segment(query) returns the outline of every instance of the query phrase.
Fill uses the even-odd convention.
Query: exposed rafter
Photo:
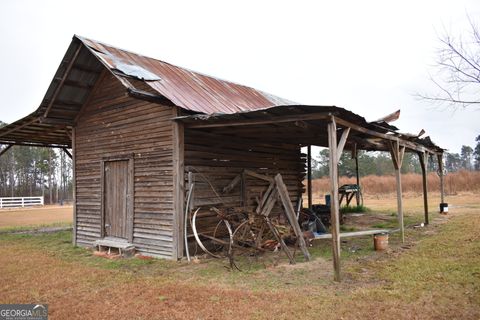
[[[47,117],[53,105],[54,101],[55,101],[69,74],[71,69],[79,54],[83,45],[79,43],[73,57],[68,64],[68,65],[60,82],[56,88],[52,97],[43,116]]]

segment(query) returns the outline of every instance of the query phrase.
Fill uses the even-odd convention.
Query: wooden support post
[[[423,200],[424,198],[424,221],[425,225],[429,225],[428,201],[427,180],[427,161],[428,153],[424,152],[418,152],[422,174]]]
[[[313,201],[312,196],[312,180],[311,155],[311,146],[310,144],[307,148],[307,179],[308,199],[308,208],[311,209],[312,209],[312,205]]]
[[[396,181],[397,193],[397,201],[398,221],[401,234],[401,238],[403,243],[405,240],[404,229],[403,206],[402,192],[401,173],[401,169],[405,148],[404,146],[400,146],[399,141],[395,142],[390,142],[390,147],[391,145],[390,151],[395,170]]]
[[[360,183],[359,172],[358,155],[357,144],[355,144],[352,153],[353,158],[354,156],[355,161],[355,165],[356,181],[357,187],[358,185],[359,190],[356,194],[356,200],[357,208],[360,204]]]
[[[184,222],[185,190],[184,167],[184,127],[182,123],[178,122],[173,122],[173,181],[173,201],[174,215],[173,219],[174,225],[172,249],[172,258],[175,260],[182,258],[184,254]],[[173,108],[173,115],[174,117],[179,115],[179,108]]]
[[[345,146],[350,130],[350,128],[348,127],[343,130],[342,135],[338,144],[337,149],[337,164],[340,160]]]
[[[309,261],[311,258],[304,238],[303,233],[296,218],[295,212],[290,199],[287,188],[282,179],[281,174],[277,174],[275,177],[275,181],[277,189],[278,194],[284,209],[287,217],[291,225],[298,240],[299,245],[301,250],[304,255],[306,261]]]
[[[259,214],[264,211],[267,206],[266,205],[268,201],[269,200],[273,198],[276,202],[276,196],[273,196],[272,193],[276,192],[274,189],[275,185],[274,182],[271,182],[269,186],[263,195],[263,196],[258,205],[256,209],[256,213]],[[268,215],[270,212],[271,211],[268,211]]]
[[[331,189],[331,202],[330,206],[331,212],[331,223],[332,245],[333,256],[334,274],[334,281],[341,281],[340,273],[341,269],[340,262],[340,250],[339,209],[338,186],[338,167],[337,142],[337,138],[335,118],[333,116],[330,123],[328,123],[329,158],[329,170]]]
[[[278,195],[278,193],[276,189],[273,189],[272,191],[265,200],[264,204],[260,211],[259,212],[260,215],[265,216],[269,216],[274,206],[277,201]]]
[[[445,201],[444,178],[444,174],[443,159],[443,153],[441,154],[437,154],[438,166],[440,182],[441,204],[442,203],[446,202]]]
[[[72,149],[72,177],[73,183],[72,181],[73,205],[73,214],[72,237],[72,242],[74,246],[77,244],[77,216],[76,207],[77,209],[76,202],[76,148],[76,143],[75,139],[76,135],[75,128],[72,128],[72,143],[71,141]],[[103,195],[103,191],[101,194]]]
[[[401,234],[402,244],[405,240],[404,229],[404,227],[403,208],[402,193],[401,172],[400,169],[395,169],[396,180],[397,188],[397,201],[398,221]]]
[[[264,217],[265,220],[273,235],[280,244],[283,251],[284,251],[288,258],[290,262],[290,264],[295,264],[295,260],[293,255],[288,247],[283,240],[275,226],[271,222],[269,217]]]

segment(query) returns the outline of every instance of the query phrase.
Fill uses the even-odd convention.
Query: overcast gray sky
[[[0,121],[11,122],[34,111],[39,105],[74,33],[204,73],[247,85],[305,104],[334,105],[349,109],[372,121],[399,108],[403,111],[400,120],[395,123],[404,132],[418,132],[423,127],[435,142],[458,153],[462,144],[474,145],[474,138],[480,134],[480,109],[474,109],[451,111],[414,98],[414,93],[434,90],[427,77],[435,62],[439,34],[445,30],[466,36],[468,28],[467,13],[473,18],[480,17],[480,0],[433,1],[277,1],[110,1],[45,1],[1,0],[0,5],[0,67],[2,71],[0,82],[1,111]]]

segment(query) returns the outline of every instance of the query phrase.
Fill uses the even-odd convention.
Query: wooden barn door
[[[122,160],[103,161],[103,214],[104,236],[127,239],[131,242],[132,236],[132,198],[133,182],[131,168],[133,167],[132,160],[126,159],[120,159]]]

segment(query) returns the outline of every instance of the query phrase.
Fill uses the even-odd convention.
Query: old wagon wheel
[[[227,231],[228,235],[228,240],[221,239],[214,236],[210,236],[205,234],[198,233],[197,229],[196,224],[197,215],[200,209],[199,207],[194,213],[192,219],[192,229],[195,238],[198,244],[204,252],[216,258],[222,258],[222,255],[214,253],[207,249],[200,238],[202,236],[210,240],[215,243],[226,247],[226,253],[227,257],[231,257],[232,251],[232,244],[233,234],[231,226],[227,219],[221,219],[217,225],[216,229],[222,224],[224,225]]]
[[[261,247],[264,240],[265,232],[268,228],[263,218],[259,216],[253,216],[255,217],[243,221],[235,228],[232,239],[233,241],[232,249],[233,261],[234,266],[241,271],[244,271],[251,268],[254,263],[258,261],[259,254],[268,251]]]
[[[256,244],[258,238],[256,233],[257,231],[253,229],[253,225],[250,220],[246,220],[241,223],[237,227],[233,233],[233,242],[236,248],[257,248],[257,242]]]

